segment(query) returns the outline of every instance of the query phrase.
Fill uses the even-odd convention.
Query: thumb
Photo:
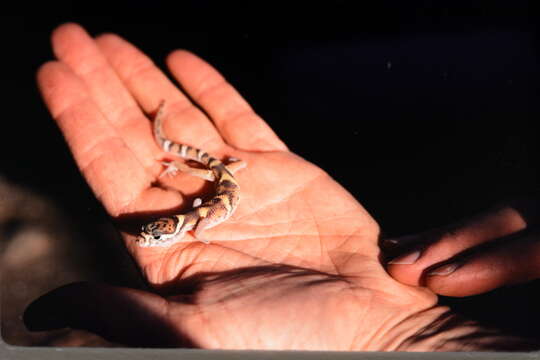
[[[37,331],[50,330],[67,327],[86,330],[97,334],[110,341],[133,346],[162,347],[194,347],[193,343],[182,334],[167,317],[171,305],[166,299],[151,293],[135,289],[116,287],[103,284],[80,282],[60,287],[40,297],[28,306],[23,316],[24,323],[30,331]]]

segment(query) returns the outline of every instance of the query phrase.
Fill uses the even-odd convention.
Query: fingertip
[[[48,81],[50,78],[51,74],[62,68],[63,66],[60,62],[53,60],[46,62],[39,66],[36,72],[36,80],[40,86],[48,83]]]
[[[65,63],[57,61],[50,61],[41,65],[36,72],[36,79],[41,95],[51,114],[54,119],[58,119],[59,115],[65,112],[72,104],[80,99],[83,93],[80,80]]]
[[[115,41],[123,38],[120,37],[120,36],[114,33],[110,32],[104,32],[95,36],[96,39],[110,39],[107,41]]]
[[[61,42],[65,39],[69,37],[84,35],[88,35],[86,31],[82,26],[77,23],[72,22],[68,22],[60,25],[53,30],[51,34],[51,40],[53,44],[57,44]]]
[[[83,27],[77,23],[73,22],[65,22],[56,27],[53,31],[52,34],[53,37],[59,36],[64,33],[66,32],[77,31],[84,31]]]
[[[423,269],[416,266],[412,264],[388,264],[387,267],[387,271],[391,277],[400,282],[406,285],[417,286],[421,286],[421,276]]]
[[[116,46],[126,41],[125,39],[124,39],[120,36],[114,33],[107,32],[99,34],[95,37],[95,41],[101,46],[105,46],[109,47]]]
[[[394,252],[391,257],[387,260],[386,265],[387,272],[396,280],[404,284],[414,286],[421,286],[421,277],[423,272],[426,267],[425,258],[425,247],[413,247],[404,252],[402,248],[398,253]]]
[[[197,69],[197,76],[198,79],[206,77],[208,72],[210,72],[214,82],[216,78],[223,78],[223,76],[204,60],[195,54],[188,50],[182,49],[176,49],[166,56],[165,62],[170,69]],[[176,75],[181,74],[177,72]]]
[[[169,53],[166,60],[170,61],[193,60],[201,60],[199,57],[192,52],[188,50],[184,49],[176,49]]]
[[[387,271],[391,277],[403,284],[427,288],[439,295],[457,297],[469,296],[474,294],[473,288],[467,284],[473,284],[474,281],[464,279],[463,274],[459,273],[458,265],[453,263],[441,265],[429,266],[414,264],[388,264]]]
[[[51,37],[52,50],[57,58],[71,67],[76,71],[83,73],[90,71],[87,67],[92,66],[96,66],[96,61],[100,61],[99,53],[94,40],[84,28],[78,24],[74,23],[66,23],[53,30]]]

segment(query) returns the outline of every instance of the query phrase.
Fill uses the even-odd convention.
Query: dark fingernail
[[[394,239],[386,239],[382,241],[381,246],[382,247],[387,249],[391,249],[397,246],[398,244],[398,240]]]
[[[452,273],[461,266],[461,263],[457,262],[453,262],[453,263],[446,264],[435,268],[428,272],[426,276],[446,276]]]
[[[423,237],[416,235],[406,235],[395,238],[391,238],[385,239],[380,242],[380,246],[386,250],[392,250],[398,248],[406,246],[410,246],[417,243],[421,243],[423,241]]]

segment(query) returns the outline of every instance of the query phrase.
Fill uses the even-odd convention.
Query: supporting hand
[[[245,160],[249,165],[237,175],[243,198],[232,218],[204,234],[212,241],[209,245],[196,241],[179,242],[167,248],[141,248],[134,243],[136,233],[121,227],[124,242],[154,292],[83,283],[65,286],[44,296],[29,307],[25,319],[30,328],[39,329],[64,325],[89,329],[115,341],[138,346],[191,346],[207,348],[370,350],[448,350],[495,349],[497,344],[507,344],[498,336],[481,337],[476,326],[462,327],[445,308],[437,305],[437,297],[428,289],[400,284],[387,274],[379,259],[378,225],[354,198],[320,168],[293,154],[229,83],[211,66],[187,51],[175,51],[167,59],[168,68],[186,93],[181,91],[139,50],[116,35],[102,35],[93,40],[80,26],[69,24],[56,29],[51,40],[57,60],[43,65],[38,74],[38,82],[47,106],[63,133],[81,171],[110,216],[121,224],[126,218],[140,218],[139,226],[158,213],[174,213],[200,195],[205,181],[179,175],[158,188],[154,185],[163,167],[156,161],[162,154],[153,139],[149,117],[165,99],[169,110],[163,129],[172,140],[201,148],[221,158],[231,156]],[[467,335],[479,337],[484,341],[467,341]]]

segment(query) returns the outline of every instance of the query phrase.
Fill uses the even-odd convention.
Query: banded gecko
[[[226,220],[233,214],[240,200],[240,186],[232,174],[245,167],[247,163],[235,158],[230,158],[227,165],[202,150],[183,144],[179,144],[167,139],[164,135],[162,126],[165,104],[162,100],[155,117],[153,128],[155,140],[164,151],[185,159],[197,161],[207,167],[207,169],[194,168],[176,161],[162,162],[167,168],[160,176],[173,175],[178,171],[182,171],[209,181],[216,181],[216,196],[203,203],[200,198],[195,199],[192,210],[184,214],[162,217],[143,226],[141,232],[136,241],[140,247],[167,246],[182,239],[187,231],[195,230],[194,237],[205,243],[210,243],[201,237],[201,233],[205,230],[215,226]]]

